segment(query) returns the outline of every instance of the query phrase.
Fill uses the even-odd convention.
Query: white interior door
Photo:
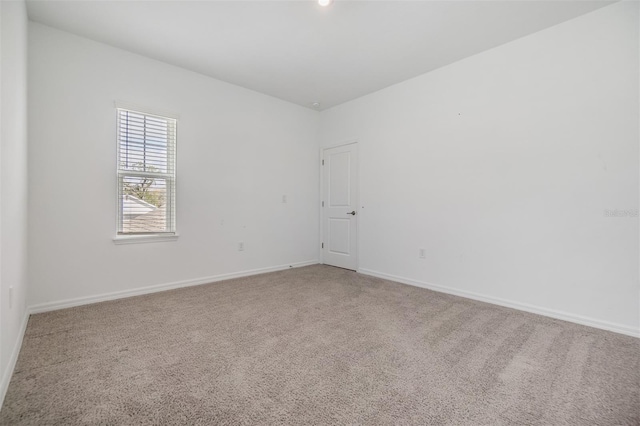
[[[353,270],[357,270],[357,223],[358,219],[357,196],[358,158],[357,143],[345,145],[323,150],[323,180],[322,223],[323,239],[322,243],[323,257],[323,263]]]

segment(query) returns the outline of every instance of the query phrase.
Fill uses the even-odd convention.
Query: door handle
[[[356,211],[354,209],[354,211],[346,213],[347,214],[355,216],[356,215]]]

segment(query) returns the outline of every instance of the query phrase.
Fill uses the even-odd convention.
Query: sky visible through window
[[[121,169],[129,170],[168,173],[168,127],[166,119],[155,118],[129,111],[122,111],[119,124],[121,139],[120,149]]]

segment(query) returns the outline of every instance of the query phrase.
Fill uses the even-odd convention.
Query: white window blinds
[[[175,233],[176,123],[175,119],[119,108],[117,114],[118,168],[117,172],[118,188],[118,235],[147,234],[171,234]]]

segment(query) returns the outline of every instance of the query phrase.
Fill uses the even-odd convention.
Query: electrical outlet
[[[238,242],[238,251],[244,251],[245,249],[245,247],[244,242],[240,241],[242,242]]]
[[[419,251],[419,258],[421,259],[425,259],[426,257],[426,253],[424,248],[420,248]]]

